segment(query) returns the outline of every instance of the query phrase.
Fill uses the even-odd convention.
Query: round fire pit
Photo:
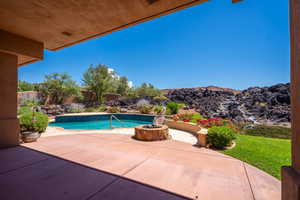
[[[134,138],[139,140],[148,141],[154,141],[165,140],[170,138],[168,130],[168,126],[162,125],[143,125],[135,127],[135,133]]]

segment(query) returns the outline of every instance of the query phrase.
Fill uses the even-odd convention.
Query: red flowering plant
[[[197,120],[198,124],[205,128],[210,128],[211,127],[209,121],[207,120],[198,120],[198,122]]]
[[[219,118],[210,118],[207,120],[198,120],[198,124],[205,128],[210,128],[214,126],[226,126],[227,124],[227,120],[226,120]]]

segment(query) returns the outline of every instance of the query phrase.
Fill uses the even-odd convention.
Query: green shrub
[[[205,120],[205,118],[199,113],[194,113],[192,114],[192,118],[191,122],[194,123],[198,123],[199,120]]]
[[[21,105],[23,106],[30,107],[39,106],[40,105],[39,102],[38,102],[34,100],[27,100]]]
[[[167,110],[167,114],[172,115],[177,114],[180,108],[180,104],[173,102],[168,102],[166,106]]]
[[[97,112],[97,109],[94,107],[87,107],[87,109],[86,107],[84,111],[87,112]]]
[[[181,103],[177,104],[179,105],[179,109],[184,109],[189,108],[185,105],[187,104]]]
[[[192,118],[194,120],[205,120],[205,118],[199,113],[193,113]]]
[[[140,113],[143,114],[150,114],[152,110],[153,106],[148,104],[143,104],[138,107],[140,108],[138,108]]]
[[[47,115],[40,112],[35,112],[31,110],[27,110],[21,114],[19,118],[20,122],[21,133],[22,132],[28,131],[33,132],[38,132],[40,133],[45,131],[48,125],[48,117]]]
[[[231,145],[233,140],[235,139],[235,132],[230,128],[222,126],[214,126],[208,130],[208,136],[207,134],[208,144],[209,144],[214,147],[220,149],[222,149],[226,147]]]
[[[162,106],[155,106],[154,109],[155,114],[158,115],[162,114],[164,107]]]
[[[24,113],[32,111],[31,107],[25,106],[21,106],[18,110],[18,115],[24,114]]]
[[[273,138],[290,139],[291,137],[291,128],[278,126],[273,126],[261,125],[257,125],[259,126],[255,126],[243,130],[243,133],[247,135],[260,136]]]
[[[109,107],[107,111],[109,113],[119,113],[120,111],[121,110],[117,107]]]
[[[101,104],[97,109],[98,112],[102,112],[106,111],[106,106],[103,104]]]

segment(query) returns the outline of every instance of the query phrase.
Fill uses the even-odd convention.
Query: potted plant
[[[26,111],[21,113],[19,117],[20,121],[21,137],[23,141],[23,142],[27,143],[30,142],[34,142],[39,138],[41,133],[45,131],[48,125],[48,117],[47,115],[40,112],[36,112],[32,109],[27,109]]]

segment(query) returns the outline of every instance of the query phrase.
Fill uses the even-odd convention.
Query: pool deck
[[[81,134],[90,133],[109,134],[119,134],[134,135],[134,128],[120,128],[101,130],[71,130],[65,129],[58,127],[47,127],[46,132],[45,132],[40,136],[45,137],[60,135],[68,135]],[[172,140],[188,143],[192,145],[196,145],[197,143],[197,139],[193,134],[183,131],[173,129],[169,129],[169,133],[171,136]]]
[[[275,200],[280,199],[280,181],[256,168],[236,159],[208,149],[195,147],[189,144],[172,140],[153,142],[143,142],[132,139],[130,135],[122,134],[113,134],[83,133],[85,134],[61,135],[49,137],[41,137],[38,142],[25,144],[17,147],[0,150],[0,199],[10,200],[19,199],[25,200],[30,199],[68,199],[75,200],[79,199],[132,200],[170,200],[192,199],[211,200],[221,199],[236,200]]]

